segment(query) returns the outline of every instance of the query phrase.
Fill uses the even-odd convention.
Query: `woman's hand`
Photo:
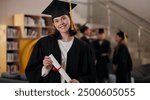
[[[43,59],[43,64],[46,69],[48,70],[52,68],[52,61],[49,56],[45,56],[44,61]]]
[[[74,79],[73,79],[68,83],[80,83],[78,80]]]

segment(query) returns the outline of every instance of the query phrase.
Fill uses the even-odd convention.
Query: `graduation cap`
[[[99,34],[103,34],[104,33],[104,29],[103,28],[99,28],[98,31]]]
[[[42,14],[51,15],[53,20],[54,18],[59,17],[63,15],[67,15],[70,16],[71,22],[71,26],[73,29],[74,25],[73,27],[72,14],[72,9],[76,7],[77,4],[71,3],[71,0],[70,1],[70,3],[68,2],[61,1],[57,0],[53,0],[48,6],[42,13]]]
[[[80,32],[83,33],[89,28],[86,26],[86,24],[82,25],[80,28]]]
[[[116,34],[124,40],[127,41],[127,39],[128,37],[126,33],[120,30],[118,30],[120,31]]]

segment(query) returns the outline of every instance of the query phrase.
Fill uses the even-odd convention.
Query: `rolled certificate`
[[[52,54],[49,56],[53,62],[52,63],[55,68],[58,69],[59,72],[64,79],[65,79],[68,83],[71,79],[65,71],[58,62]]]

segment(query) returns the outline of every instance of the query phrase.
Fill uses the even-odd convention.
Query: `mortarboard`
[[[98,31],[99,34],[103,34],[104,33],[104,29],[103,28],[99,28]]]
[[[62,15],[69,15],[70,9],[70,3],[68,2],[61,1],[57,0],[53,0],[48,6],[42,13],[42,14],[51,15],[52,17],[53,18],[58,17]],[[78,4],[71,3],[71,8],[72,6],[71,10],[72,9]]]
[[[126,33],[120,30],[118,30],[120,31],[116,34],[124,40],[127,41],[127,39],[128,37]]]

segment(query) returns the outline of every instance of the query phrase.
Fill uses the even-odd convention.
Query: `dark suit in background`
[[[99,40],[94,41],[93,44],[94,49],[95,53],[95,57],[97,61],[96,63],[96,67],[97,81],[100,82],[104,82],[109,79],[109,73],[108,64],[110,61],[110,56],[111,50],[110,43],[109,41],[104,39],[104,40],[101,41]]]

